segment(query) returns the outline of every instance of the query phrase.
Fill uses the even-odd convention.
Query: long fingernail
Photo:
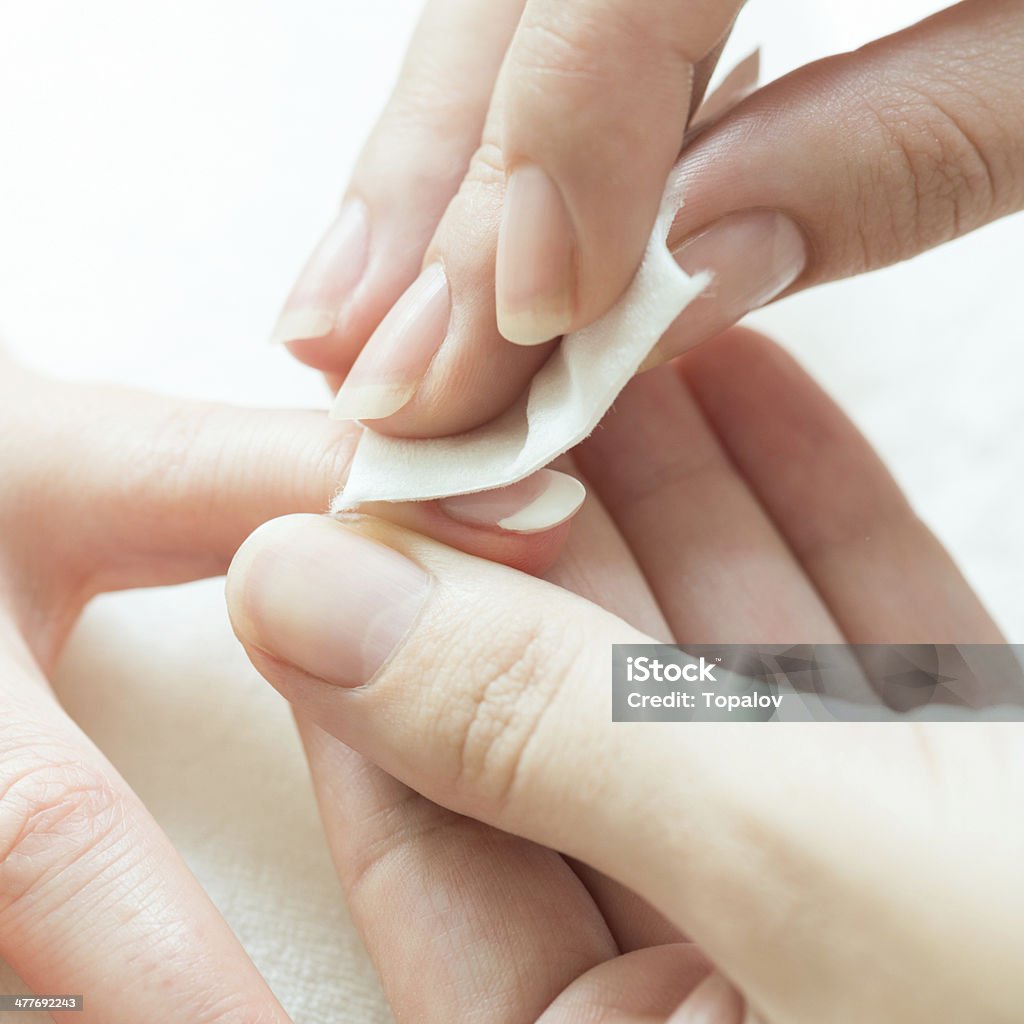
[[[426,267],[381,322],[356,360],[337,395],[330,414],[335,419],[371,420],[390,416],[406,405],[415,393],[433,358],[447,334],[451,311],[448,281],[441,263],[434,263]]]
[[[343,305],[364,274],[367,264],[369,245],[369,218],[367,208],[361,200],[354,198],[345,202],[336,218],[314,250],[300,274],[280,316],[271,337],[271,343],[280,344],[326,336],[334,328]]]
[[[440,507],[452,518],[460,522],[476,526],[492,526],[512,533],[529,534],[552,528],[570,518],[580,507],[586,495],[585,487],[572,476],[552,470],[544,469],[519,482],[500,489],[450,497],[440,501]]]
[[[509,341],[522,345],[537,345],[567,332],[572,323],[575,305],[577,251],[574,228],[562,195],[547,173],[535,165],[523,165],[514,169],[508,178],[498,242],[496,273],[497,322],[501,334]]]
[[[393,549],[360,535],[330,518],[302,515],[269,522],[252,534],[236,555],[229,572],[228,593],[233,623],[244,641],[309,674],[339,686],[356,687],[370,680],[408,633],[425,601],[430,583],[428,573]]]
[[[647,369],[721,332],[747,314],[777,297],[799,277],[806,265],[807,255],[803,234],[791,219],[777,211],[757,210],[728,215],[701,232],[685,240],[672,251],[677,263],[690,274],[710,271],[711,283],[686,309],[642,366]]]

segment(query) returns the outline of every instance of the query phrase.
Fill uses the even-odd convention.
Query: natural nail
[[[541,344],[564,333],[571,327],[575,306],[576,274],[576,244],[574,228],[563,197],[552,179],[539,166],[527,164],[515,168],[508,177],[498,243],[496,274],[497,321],[500,332],[509,341],[523,345]]]
[[[393,549],[363,536],[333,519],[303,514],[269,522],[252,534],[235,557],[228,578],[228,595],[235,627],[246,642],[309,674],[339,686],[354,687],[369,682],[408,633],[424,604],[429,586],[428,573]]]
[[[799,277],[806,264],[807,255],[803,234],[788,216],[775,211],[757,210],[727,215],[704,230],[686,239],[674,249],[673,254],[678,264],[691,275],[703,272],[711,273],[711,283],[686,309],[641,367],[646,370],[719,333],[749,313],[777,297]]]
[[[549,529],[570,518],[580,507],[586,495],[585,487],[573,476],[548,469],[544,469],[519,482],[500,489],[455,496],[441,500],[440,506],[450,516],[457,521],[476,526],[492,526],[512,533],[527,534]]]
[[[715,972],[704,979],[690,994],[671,1016],[666,1024],[743,1024],[743,999],[734,987],[720,974]]]
[[[345,301],[363,276],[367,264],[369,244],[369,218],[365,203],[355,198],[346,201],[303,268],[273,331],[271,342],[278,344],[323,337],[333,330]]]
[[[451,311],[448,281],[441,263],[433,263],[426,267],[383,319],[354,363],[337,395],[330,416],[336,419],[371,420],[390,416],[406,405],[413,396],[447,334]]]

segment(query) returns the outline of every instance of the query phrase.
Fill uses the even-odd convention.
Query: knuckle
[[[379,821],[361,822],[370,838],[344,852],[348,858],[342,873],[347,902],[354,907],[360,904],[379,905],[381,891],[390,887],[396,874],[402,870],[402,865],[433,858],[433,850],[440,852],[443,860],[450,860],[448,854],[472,838],[479,824],[429,802],[411,790],[403,800],[381,812]]]
[[[382,114],[382,122],[391,129],[426,136],[439,132],[456,133],[460,138],[466,130],[464,126],[467,119],[474,123],[478,120],[481,103],[477,95],[468,91],[460,78],[442,73],[439,69],[408,76],[399,83]]]
[[[212,433],[210,429],[216,407],[199,402],[169,402],[154,415],[152,431],[142,434],[135,444],[138,449],[136,458],[124,461],[133,468],[120,476],[122,490],[119,496],[121,507],[163,508],[166,502],[174,503],[188,496],[198,463],[210,454],[208,447],[199,442]]]
[[[919,96],[887,106],[870,108],[874,130],[880,137],[884,159],[875,165],[866,165],[857,190],[858,235],[867,267],[896,261],[959,236],[989,219],[995,202],[996,187],[993,171],[984,150],[962,119],[935,97]]]
[[[542,81],[559,80],[594,82],[603,79],[600,64],[595,59],[595,49],[600,45],[600,39],[607,34],[607,29],[593,23],[577,11],[572,17],[524,20],[517,35],[512,53],[516,75],[538,76]]]
[[[505,159],[500,145],[491,139],[484,139],[475,151],[471,160],[467,183],[488,187],[504,188],[506,169]]]
[[[4,913],[54,883],[99,847],[115,842],[126,833],[126,811],[124,798],[102,771],[72,760],[41,760],[34,756],[0,765],[0,913]]]
[[[454,192],[460,178],[465,174],[467,156],[478,138],[484,109],[479,96],[468,92],[460,83],[434,75],[413,75],[401,83],[389,101],[368,139],[359,159],[356,176],[378,192],[401,195],[411,188],[418,194],[430,194],[439,190]]]
[[[484,634],[496,638],[492,643],[467,655],[462,663],[466,678],[471,680],[458,714],[450,718],[448,743],[452,754],[455,790],[468,800],[483,800],[488,808],[500,815],[519,792],[529,790],[531,778],[544,747],[543,722],[573,668],[580,648],[572,627],[562,621],[557,638],[549,624],[541,621],[523,623],[510,631],[506,622],[502,630]]]
[[[475,151],[468,168],[444,214],[426,253],[427,261],[442,253],[450,276],[457,273],[457,280],[480,282],[489,257],[494,253],[505,185],[505,164],[500,146],[486,138]]]
[[[678,13],[669,6],[628,2],[607,4],[573,3],[558,7],[551,5],[540,14],[532,14],[529,4],[510,52],[513,81],[544,97],[548,103],[558,103],[563,96],[577,104],[581,93],[607,103],[609,86],[619,90],[641,75],[651,91],[678,90],[695,60],[701,59],[714,43],[688,24],[688,30],[681,31]],[[716,26],[721,16],[709,13],[707,24]],[[712,29],[711,40],[718,41],[719,29]]]

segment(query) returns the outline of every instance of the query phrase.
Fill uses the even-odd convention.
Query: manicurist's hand
[[[1000,642],[998,631],[944,550],[914,515],[881,463],[843,415],[787,356],[761,338],[739,330],[632,381],[602,427],[571,456],[592,493],[548,582],[484,561],[373,517],[287,517],[264,525],[244,543],[228,575],[232,622],[256,666],[296,706],[338,872],[398,1020],[430,1022],[751,1024],[1010,1024],[1024,1006],[1024,886],[1022,882],[1024,755],[1020,726],[628,724],[610,721],[610,644],[641,642]]]
[[[381,432],[412,436],[456,433],[486,421],[514,401],[551,350],[551,339],[592,322],[616,302],[637,269],[663,190],[739,0],[429,0],[400,80],[355,169],[341,210],[299,277],[275,333],[297,357],[339,378],[350,370],[335,406],[336,416],[369,420]],[[693,137],[677,167],[686,200],[669,242],[686,271],[712,270],[715,284],[683,314],[660,347],[662,357],[678,354],[779,295],[902,260],[1024,206],[1024,7],[1019,0],[970,0],[859,50],[808,65],[764,87]]]
[[[117,771],[60,707],[46,679],[84,602],[99,591],[176,582],[222,573],[244,537],[265,520],[293,511],[322,511],[345,476],[358,431],[347,424],[331,424],[318,412],[263,412],[169,399],[116,388],[62,384],[25,371],[0,354],[0,954],[36,993],[83,993],[85,1011],[54,1014],[57,1019],[100,1024],[268,1024],[287,1021],[286,1015],[168,839]],[[538,572],[553,558],[567,529],[546,529],[572,513],[580,488],[547,471],[501,493],[387,510],[409,526],[481,555]]]

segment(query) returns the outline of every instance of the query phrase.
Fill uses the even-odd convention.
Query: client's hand
[[[98,591],[182,581],[223,572],[239,542],[263,521],[293,511],[322,511],[345,475],[356,431],[327,422],[322,413],[264,412],[177,401],[115,388],[75,386],[42,379],[0,358],[0,955],[38,993],[83,993],[86,1011],[54,1015],[70,1021],[109,1024],[270,1024],[287,1018],[228,928],[153,819],[114,768],[58,705],[46,679],[83,604]],[[389,509],[410,526],[477,553],[539,571],[553,558],[566,530],[520,536],[506,531],[542,529],[570,511],[534,501],[551,477],[540,475],[498,496]]]
[[[954,1024],[1016,1021],[1024,1001],[1024,914],[1021,728],[1013,726],[613,724],[610,718],[610,645],[614,642],[1000,642],[998,631],[943,549],[914,515],[880,462],[844,416],[782,352],[748,332],[738,331],[632,382],[601,429],[572,454],[592,490],[550,583],[477,559],[373,518],[290,517],[265,525],[243,545],[228,575],[232,620],[256,667],[297,706],[339,875],[398,1019],[417,1022],[652,1022],[734,1024],[755,1018],[775,1024]]]

